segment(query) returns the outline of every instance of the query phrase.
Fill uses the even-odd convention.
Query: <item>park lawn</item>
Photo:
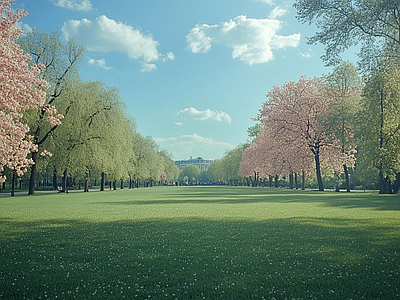
[[[400,196],[362,193],[340,193],[242,187],[158,187],[142,189],[84,193],[52,194],[0,198],[0,299],[400,299]]]

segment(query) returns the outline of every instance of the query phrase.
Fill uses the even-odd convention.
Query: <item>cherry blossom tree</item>
[[[303,153],[307,150],[311,152],[314,159],[319,191],[324,191],[321,172],[321,163],[328,161],[339,152],[336,144],[330,141],[321,123],[321,117],[325,115],[328,107],[331,103],[333,99],[327,95],[325,84],[322,78],[307,78],[303,75],[298,82],[288,82],[281,86],[274,86],[272,90],[267,94],[268,100],[263,104],[257,119],[263,124],[264,128],[268,128],[268,139],[272,139],[277,147],[275,151],[277,155],[277,162],[284,163],[281,167],[283,172],[286,162],[293,164],[297,155],[304,157]],[[302,162],[303,166],[307,160]]]
[[[46,90],[50,87],[46,80],[40,77],[41,69],[45,68],[43,64],[29,66],[28,61],[32,59],[29,55],[25,54],[14,41],[22,34],[23,30],[12,27],[18,22],[20,18],[27,15],[26,11],[20,10],[14,11],[11,7],[12,3],[8,0],[0,0],[0,102],[0,172],[3,172],[5,166],[15,171],[18,176],[21,176],[33,162],[32,159],[27,159],[28,153],[38,151],[37,146],[31,141],[31,137],[27,135],[29,128],[26,124],[22,123],[22,119],[24,111],[34,108],[43,108],[43,113],[52,122],[58,122],[56,111],[51,107],[44,107],[46,96]],[[4,176],[0,176],[0,182],[4,182],[7,178]],[[42,155],[48,154],[43,152]]]

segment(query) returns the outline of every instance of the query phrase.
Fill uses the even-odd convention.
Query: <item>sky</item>
[[[202,157],[208,159],[220,159],[227,151],[247,141],[247,129],[256,123],[251,119],[256,117],[267,93],[276,85],[281,85],[289,81],[298,81],[303,74],[309,77],[321,76],[333,71],[325,66],[320,58],[325,48],[321,45],[307,45],[307,38],[314,35],[316,28],[297,21],[293,1],[265,0],[168,0],[16,0],[12,8],[24,8],[30,15],[21,19],[18,25],[26,31],[36,28],[40,31],[58,31],[65,40],[72,38],[78,43],[86,46],[87,52],[80,73],[83,80],[87,81],[100,79],[109,86],[115,86],[120,90],[122,99],[126,104],[128,113],[135,118],[138,132],[144,136],[152,136],[161,148],[170,152],[174,160],[183,160],[192,157]],[[350,51],[350,61],[354,58]]]

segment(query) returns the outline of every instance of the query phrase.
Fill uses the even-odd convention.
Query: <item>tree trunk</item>
[[[296,191],[298,188],[298,174],[296,173],[294,174],[295,186]]]
[[[345,165],[347,164],[343,165],[345,177],[346,189],[347,192],[350,192],[350,186],[349,175],[347,165]]]
[[[303,169],[302,174],[302,190],[305,190],[305,172]]]
[[[319,153],[317,153],[313,156],[315,157],[316,168],[316,172],[318,185],[319,191],[324,191],[324,189],[322,179],[321,171],[320,166],[320,162]]]
[[[122,178],[121,181],[121,190],[124,189],[124,182]]]
[[[275,175],[275,186],[277,189],[279,180],[279,175]]]
[[[100,191],[104,191],[105,189],[105,174],[103,171],[101,174],[101,182]]]
[[[386,194],[386,183],[384,178],[383,175],[382,171],[380,169],[379,174],[379,194]],[[381,164],[381,169],[382,167],[382,162]]]
[[[12,197],[15,196],[15,186],[16,182],[15,182],[16,180],[15,171],[12,172],[11,188],[11,195]]]
[[[399,190],[400,182],[400,172],[396,174],[396,179],[393,186],[393,193],[397,194]]]
[[[338,173],[337,176],[337,183],[335,191],[338,192],[340,192],[340,177]]]
[[[116,180],[114,180],[113,183],[113,189],[116,190]]]
[[[290,189],[293,189],[294,187],[294,178],[293,173],[290,173],[289,176],[289,185]]]
[[[66,191],[67,181],[67,168],[66,168],[63,173],[62,184],[62,190],[65,191]]]
[[[36,173],[36,168],[37,158],[38,152],[32,152],[32,159],[34,163],[31,167],[31,171],[29,185],[29,189],[28,194],[33,196],[35,187]]]
[[[84,192],[89,192],[89,174],[88,170],[85,174],[84,187]]]
[[[54,168],[53,173],[53,188],[56,189],[57,189],[57,175],[56,168]]]
[[[392,188],[392,186],[390,178],[387,176],[385,180],[386,182],[386,192],[387,194],[391,194],[393,193]]]

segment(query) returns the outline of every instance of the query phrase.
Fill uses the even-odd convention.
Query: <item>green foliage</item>
[[[357,135],[360,152],[360,166],[371,171],[375,169],[381,173],[383,177],[389,176],[393,180],[397,172],[400,172],[400,73],[399,68],[395,65],[386,64],[383,62],[380,70],[376,70],[374,76],[367,82],[361,102],[361,109],[358,115],[358,122]]]
[[[227,151],[223,157],[218,160],[214,160],[208,169],[208,176],[209,180],[216,181],[232,181],[241,180],[242,178],[240,174],[240,170],[239,170],[242,157],[244,151],[248,146],[250,144],[241,144],[234,149]]]
[[[290,191],[277,189],[209,187],[160,188],[128,190],[98,193],[47,194],[31,197],[18,197],[18,206],[13,198],[2,198],[0,204],[0,299],[44,298],[105,299],[115,298],[138,299],[197,299],[203,297],[210,299],[286,299],[395,299],[399,297],[400,287],[398,279],[400,263],[398,248],[400,241],[400,197],[363,193],[340,194]]]
[[[255,139],[259,134],[261,130],[262,126],[262,124],[261,123],[257,123],[253,126],[248,128],[247,130],[248,138],[247,142],[249,143],[253,143]]]
[[[179,179],[180,181],[195,181],[199,178],[200,174],[200,171],[198,167],[193,165],[189,165],[185,167],[182,170],[179,175]],[[187,179],[185,180],[185,176]]]
[[[387,49],[392,54],[388,56],[399,58],[397,50],[400,44],[400,29],[398,25],[400,21],[400,9],[397,1],[366,0],[352,1],[348,1],[326,0],[322,1],[308,0],[296,0],[294,6],[297,10],[298,18],[301,22],[310,24],[314,23],[317,27],[319,31],[308,40],[310,44],[320,43],[325,45],[325,53],[321,58],[329,65],[336,65],[340,60],[340,54],[351,47],[360,44],[361,47],[360,56],[362,58],[361,65],[364,70],[368,72],[374,69],[376,57],[384,57],[388,54]]]

